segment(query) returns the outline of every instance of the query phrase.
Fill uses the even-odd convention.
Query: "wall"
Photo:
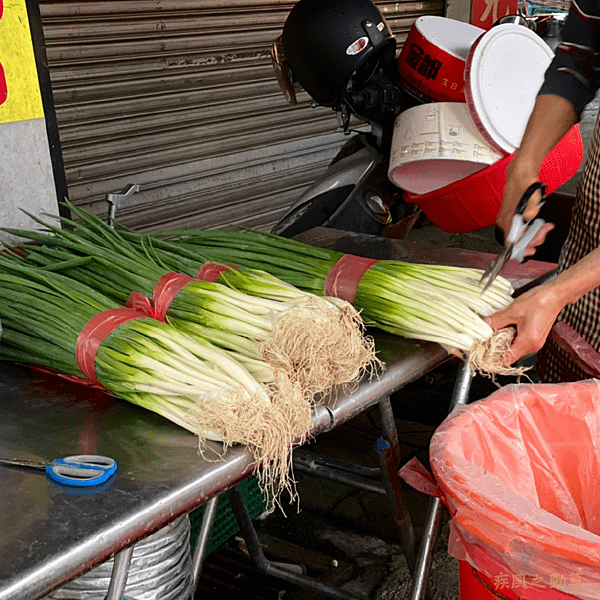
[[[21,211],[23,210],[38,216],[45,212],[57,213],[58,206],[45,118],[34,55],[31,33],[25,0],[11,0],[9,5],[0,0],[0,71],[2,75],[0,86],[0,227],[31,228],[35,223]],[[6,241],[14,238],[8,234],[0,231],[0,240]]]

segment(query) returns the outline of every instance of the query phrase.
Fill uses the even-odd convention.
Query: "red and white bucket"
[[[486,30],[470,24],[439,16],[427,15],[419,17],[413,24],[398,58],[398,70],[403,85],[408,92],[423,102],[465,102],[465,84],[464,73],[467,56],[472,45]]]
[[[472,232],[493,225],[501,205],[504,187],[506,182],[506,168],[515,155],[511,154],[465,178],[444,187],[425,194],[413,194],[408,192],[404,194],[404,202],[415,203],[430,221],[444,231],[456,234]],[[581,165],[584,151],[582,138],[579,126],[575,125],[562,138],[544,160],[538,174],[540,181],[544,182],[549,195],[575,175]]]

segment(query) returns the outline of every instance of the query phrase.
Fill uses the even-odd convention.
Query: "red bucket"
[[[470,24],[438,16],[421,16],[413,23],[398,59],[398,71],[405,89],[415,97],[424,102],[466,102],[464,73],[468,54],[472,44],[485,30]]]
[[[501,205],[506,178],[506,169],[513,156],[512,154],[504,158],[472,175],[426,194],[412,194],[405,191],[404,200],[410,203],[415,203],[433,224],[446,232],[458,234],[476,231],[494,224]],[[570,179],[578,170],[583,159],[583,144],[579,125],[574,125],[548,155],[540,168],[539,179],[546,184],[546,193],[550,194]]]
[[[474,567],[465,560],[459,560],[459,582],[460,600],[578,600],[577,597],[557,589],[543,582],[540,576],[533,576],[515,575],[483,549],[476,546],[471,547],[472,558],[479,568]],[[490,576],[483,574],[484,569]],[[576,590],[577,584],[572,585]],[[562,578],[557,577],[557,582]]]
[[[459,600],[577,600],[576,597],[546,586],[540,587],[534,582],[528,582],[509,573],[504,573],[492,579],[477,570],[465,561],[459,561]]]

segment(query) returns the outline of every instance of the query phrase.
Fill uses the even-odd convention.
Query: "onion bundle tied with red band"
[[[260,382],[279,388],[284,396],[286,387],[299,385],[309,402],[334,385],[354,382],[378,367],[372,338],[366,335],[360,314],[350,303],[334,298],[325,298],[296,288],[263,271],[250,268],[237,269],[226,265],[205,264],[197,259],[187,261],[160,248],[147,247],[139,234],[129,232],[131,239],[125,239],[126,232],[114,230],[99,219],[69,204],[78,221],[54,217],[69,228],[55,227],[36,218],[43,229],[37,232],[11,229],[7,231],[33,243],[19,248],[19,255],[24,262],[52,270],[93,287],[117,302],[134,304],[159,320],[166,320],[175,327],[191,336],[209,340],[242,364]]]
[[[0,345],[0,358],[37,366],[61,375],[75,382],[98,387],[120,398],[159,414],[199,436],[201,451],[208,440],[246,445],[255,456],[263,486],[276,496],[285,488],[293,490],[289,467],[292,444],[306,439],[311,426],[311,408],[298,384],[288,386],[284,398],[268,384],[261,384],[238,362],[227,353],[199,336],[193,338],[169,325],[135,309],[125,308],[87,286],[62,275],[24,264],[16,255],[0,254],[0,318],[4,327]]]
[[[180,255],[183,264],[190,259],[219,261],[240,266],[251,266],[267,271],[272,275],[302,290],[316,294],[337,296],[350,302],[359,310],[365,323],[392,333],[415,339],[438,342],[451,352],[466,357],[473,371],[493,377],[497,375],[521,375],[525,369],[520,367],[506,367],[504,360],[513,336],[513,329],[493,331],[483,318],[507,307],[512,301],[513,287],[507,279],[499,277],[485,293],[479,283],[482,273],[481,269],[411,263],[391,260],[373,260],[313,246],[259,231],[184,230],[158,233],[145,239],[146,247],[162,247]],[[139,238],[139,234],[129,233],[132,239]]]

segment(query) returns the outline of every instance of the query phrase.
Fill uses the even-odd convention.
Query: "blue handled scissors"
[[[58,483],[69,486],[84,487],[99,485],[107,481],[117,471],[117,464],[114,459],[97,455],[74,455],[63,458],[57,458],[50,462],[38,462],[23,460],[0,458],[0,464],[14,467],[44,470],[50,479]]]

